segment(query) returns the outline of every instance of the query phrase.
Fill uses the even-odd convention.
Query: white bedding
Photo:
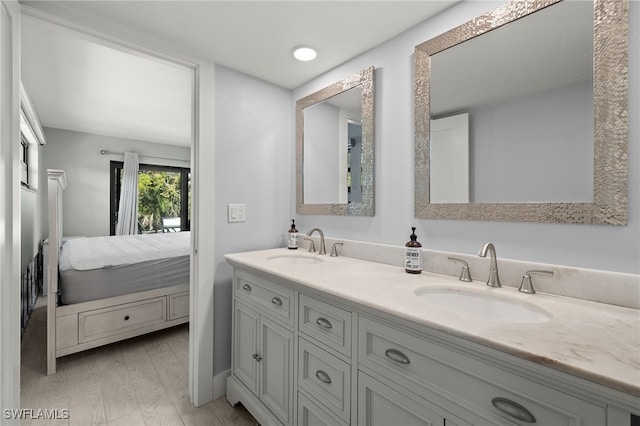
[[[188,256],[190,252],[190,232],[134,235],[81,238],[68,240],[64,245],[68,248],[69,264],[74,270],[88,270],[108,268],[116,266],[133,264],[153,260],[183,256]]]

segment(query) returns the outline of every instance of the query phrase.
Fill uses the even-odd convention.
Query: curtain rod
[[[156,159],[160,159],[174,161],[190,162],[190,160],[177,159],[173,158],[155,156],[139,154],[140,157],[152,158]],[[124,153],[122,152],[114,152],[103,149],[102,148],[99,152],[103,155],[124,155]]]

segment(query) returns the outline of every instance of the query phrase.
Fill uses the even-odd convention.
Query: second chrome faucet
[[[488,252],[490,256],[490,262],[489,275],[487,281],[487,285],[491,287],[501,287],[498,271],[497,262],[497,258],[494,245],[490,241],[481,248],[478,254],[481,257],[486,257]]]

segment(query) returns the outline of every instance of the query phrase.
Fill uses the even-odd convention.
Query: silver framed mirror
[[[361,71],[296,101],[296,193],[297,213],[304,214],[362,216],[371,216],[375,215],[374,190],[374,66]]]
[[[627,221],[628,190],[627,186],[628,0],[587,2],[555,0],[513,1],[415,47],[415,214],[417,218],[434,219],[625,225]],[[570,22],[579,20],[576,15],[584,16],[580,31],[566,30]],[[575,69],[563,61],[573,55],[580,64]],[[545,70],[566,71],[564,77],[550,77]],[[482,156],[500,158],[499,162],[478,163]],[[449,142],[465,132],[458,143],[462,150],[454,149]],[[549,104],[553,96],[561,102],[573,101],[574,108],[561,103]],[[482,80],[484,74],[496,76],[497,81]],[[446,156],[459,158],[450,164],[445,162]],[[535,46],[545,46],[538,58]],[[458,80],[448,81],[443,75],[457,76]],[[482,123],[481,112],[492,119]],[[465,98],[456,104],[457,94],[464,94]],[[541,87],[529,90],[537,79]],[[485,94],[474,94],[477,88],[484,89]],[[547,181],[547,192],[538,192]],[[567,31],[554,34],[556,26]],[[448,124],[454,118],[463,124]],[[514,42],[515,48],[507,46],[509,39]],[[517,37],[520,32],[527,35],[523,40]],[[511,159],[505,152],[517,152]],[[523,67],[510,69],[514,62]],[[563,184],[569,188],[562,193]],[[568,136],[574,137],[571,146]],[[497,145],[503,138],[506,144]]]

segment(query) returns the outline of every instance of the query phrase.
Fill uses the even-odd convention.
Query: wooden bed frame
[[[61,170],[48,170],[48,196],[49,228],[47,296],[47,375],[56,374],[56,358],[74,353],[181,324],[189,321],[189,283],[69,305],[57,306],[59,253],[62,241],[62,192],[67,185],[65,172]]]

